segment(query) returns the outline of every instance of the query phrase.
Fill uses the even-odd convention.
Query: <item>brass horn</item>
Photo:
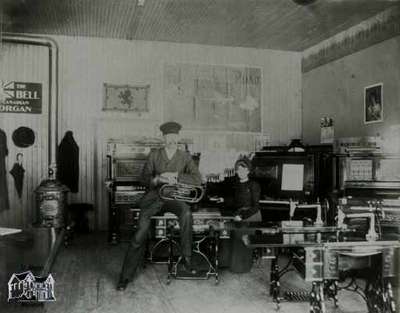
[[[200,201],[204,195],[204,188],[200,186],[179,183],[177,184],[166,184],[162,185],[159,191],[159,195],[161,199],[166,200],[173,200],[182,201],[190,203],[196,203]]]

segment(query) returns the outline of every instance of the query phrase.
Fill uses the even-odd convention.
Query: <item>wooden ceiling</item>
[[[193,43],[212,45],[234,46],[297,51],[301,51],[315,44],[365,20],[393,6],[399,7],[399,0],[248,0],[145,0],[143,6],[137,4],[144,0],[2,0],[3,4],[2,29],[7,32],[103,37],[110,38]]]

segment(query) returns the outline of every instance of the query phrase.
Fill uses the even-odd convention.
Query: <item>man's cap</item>
[[[14,143],[17,147],[24,148],[31,146],[34,143],[35,139],[35,135],[32,129],[27,127],[20,127],[14,131],[12,135],[12,139]]]
[[[163,134],[164,135],[169,134],[171,133],[178,134],[181,128],[182,128],[180,124],[175,122],[166,122],[160,126],[160,129]]]

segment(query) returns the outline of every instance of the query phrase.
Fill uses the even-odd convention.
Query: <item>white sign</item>
[[[299,191],[303,191],[304,164],[283,164],[282,171],[282,177],[281,190]]]

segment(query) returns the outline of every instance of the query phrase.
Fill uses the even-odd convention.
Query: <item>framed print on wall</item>
[[[104,83],[104,98],[103,111],[112,111],[133,112],[139,115],[149,113],[150,110],[148,100],[150,85],[116,85]]]
[[[366,124],[379,122],[383,121],[383,83],[378,83],[364,88],[364,123]]]
[[[262,69],[258,67],[242,65],[225,65],[203,64],[173,63],[175,64],[165,64],[164,69],[164,121],[174,120],[182,124],[184,129],[194,131],[211,130],[216,131],[262,133]]]

